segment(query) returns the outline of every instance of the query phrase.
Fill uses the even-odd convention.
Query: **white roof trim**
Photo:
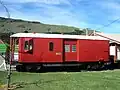
[[[56,34],[51,34],[37,33],[17,33],[10,36],[11,37],[26,37],[39,38],[60,38],[73,39],[86,39],[99,40],[108,40],[108,39],[98,36],[92,36],[78,35],[70,35]]]
[[[112,34],[100,33],[96,32],[95,35],[99,35],[98,36],[106,38],[110,40],[110,42],[114,42],[120,44],[120,34]]]

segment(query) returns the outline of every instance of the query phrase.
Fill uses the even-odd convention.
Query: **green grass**
[[[22,88],[18,88],[17,90],[119,90],[120,88],[120,71],[118,70],[114,70],[116,71],[110,71],[104,72],[106,71],[100,72],[71,72],[67,73],[63,72],[45,73],[24,73],[14,72],[12,75],[12,83],[20,84],[21,83]],[[0,80],[2,84],[6,82],[5,81],[3,77],[5,77],[6,74],[2,72],[0,72]]]
[[[7,48],[5,44],[0,44],[0,53],[5,53]],[[18,46],[16,44],[15,48],[15,52],[18,52]]]
[[[4,44],[0,44],[0,52],[2,53],[6,52],[6,45]]]

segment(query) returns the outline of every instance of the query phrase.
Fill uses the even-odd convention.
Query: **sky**
[[[32,21],[38,21],[47,24],[63,25],[72,26],[80,28],[90,28],[96,30],[99,28],[101,29],[97,30],[106,33],[120,33],[120,20],[117,21],[113,23],[107,27],[102,28],[103,26],[108,24],[119,18],[120,18],[120,0],[1,0],[5,5],[8,9],[10,13],[11,18],[18,19],[20,19]],[[7,17],[7,13],[5,11],[4,6],[3,8],[1,4],[0,7],[0,16],[3,17]]]

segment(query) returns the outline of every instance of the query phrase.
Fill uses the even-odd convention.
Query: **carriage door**
[[[77,61],[77,49],[76,51],[77,45],[77,40],[64,40],[64,61],[67,62],[72,62]]]

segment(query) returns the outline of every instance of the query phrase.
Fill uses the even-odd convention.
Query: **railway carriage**
[[[29,71],[33,69],[34,69],[38,70],[42,68],[40,67],[49,66],[81,66],[79,67],[83,66],[87,68],[96,68],[100,67],[106,63],[109,62],[109,40],[106,39],[98,36],[93,36],[75,35],[71,35],[57,34],[53,34],[35,33],[17,33],[10,36],[11,38],[11,47],[14,47],[14,44],[15,38],[19,38],[19,49],[18,51],[19,55],[18,64],[16,67],[17,71],[22,71],[24,70]],[[14,52],[14,49],[12,49],[12,52]],[[14,57],[11,58],[11,59],[12,60]]]

